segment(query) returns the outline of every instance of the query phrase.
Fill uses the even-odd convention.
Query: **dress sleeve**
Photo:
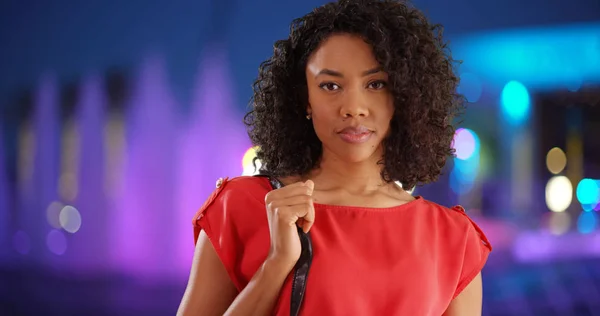
[[[210,223],[215,221],[216,217],[222,217],[224,212],[225,207],[223,199],[220,195],[228,183],[229,178],[221,178],[217,180],[216,188],[210,195],[194,216],[192,220],[193,230],[194,244],[196,244],[200,233],[203,229],[209,237],[214,236]],[[218,227],[214,227],[218,229]]]
[[[248,204],[248,191],[243,184],[236,183],[235,179],[224,178],[217,181],[217,187],[211,194],[195,215],[192,221],[194,236],[194,243],[197,243],[199,235],[202,230],[206,233],[217,254],[227,271],[232,281],[238,290],[241,290],[243,281],[241,279],[241,258],[246,247],[243,235],[248,226],[243,222],[247,220],[244,214],[248,207],[253,206]]]
[[[455,292],[453,296],[453,299],[457,297],[482,270],[492,249],[492,246],[483,232],[473,220],[469,218],[464,209],[460,206],[456,206],[452,209],[463,215],[468,224],[464,232],[465,236],[463,255],[463,262],[458,284]]]

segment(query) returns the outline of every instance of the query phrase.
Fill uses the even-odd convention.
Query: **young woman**
[[[467,216],[461,206],[447,208],[408,193],[407,189],[436,180],[452,151],[451,144],[455,130],[453,120],[462,108],[462,97],[456,94],[458,79],[453,69],[453,61],[441,37],[439,27],[430,24],[421,12],[403,2],[387,0],[344,0],[324,5],[292,23],[289,37],[275,43],[273,56],[262,64],[254,87],[253,108],[246,118],[250,138],[257,147],[262,171],[273,177],[242,177],[220,180],[215,191],[194,218],[196,249],[188,286],[178,311],[178,315],[290,315],[295,279],[294,267],[301,256],[302,246],[298,226],[311,237],[313,255],[300,308],[300,315],[433,315],[468,316],[481,314],[482,282],[480,274],[491,248],[483,233]],[[270,183],[277,179],[285,186],[273,190]]]

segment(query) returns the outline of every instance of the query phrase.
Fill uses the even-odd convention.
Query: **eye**
[[[320,84],[319,87],[324,90],[329,91],[334,91],[340,89],[339,85],[336,84],[331,82],[327,82]]]
[[[369,83],[368,88],[374,89],[377,90],[383,89],[387,86],[387,82],[386,82],[382,80],[378,80]]]

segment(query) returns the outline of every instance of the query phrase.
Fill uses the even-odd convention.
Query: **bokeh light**
[[[554,212],[563,212],[571,205],[573,193],[573,187],[570,180],[564,176],[553,176],[548,182],[545,189],[545,195],[547,207]]]
[[[78,190],[77,177],[75,173],[65,173],[60,176],[58,184],[58,190],[61,197],[66,201],[73,201],[77,198]]]
[[[46,213],[48,223],[54,228],[56,229],[60,229],[62,227],[60,223],[59,217],[60,213],[64,206],[61,202],[56,201],[52,201],[47,208]]]
[[[571,223],[571,215],[566,212],[553,212],[549,214],[550,216],[548,224],[548,228],[551,233],[555,235],[561,235],[565,233],[569,230]]]
[[[586,204],[588,205],[592,205],[591,208],[592,210],[600,201],[600,181],[592,179],[586,178],[581,180],[577,186],[576,193],[577,199],[582,205]]]
[[[46,244],[49,250],[53,253],[57,255],[61,255],[65,253],[67,249],[67,241],[65,235],[59,230],[51,230],[48,234],[46,238]]]
[[[555,148],[550,149],[546,157],[546,164],[549,171],[554,174],[557,174],[563,171],[566,166],[567,162],[567,158],[565,153],[562,149],[558,147],[553,147]]]
[[[59,214],[59,218],[60,226],[66,231],[70,233],[75,233],[80,229],[82,220],[79,211],[73,206],[68,205],[63,207]]]
[[[243,171],[242,175],[246,175],[245,176],[257,174],[261,166],[261,164],[259,160],[256,161],[256,169],[254,166],[253,161],[254,163],[254,158],[256,158],[256,153],[257,147],[250,147],[245,153],[242,159],[242,163]]]
[[[592,232],[596,229],[597,225],[597,221],[596,214],[595,212],[582,212],[579,216],[577,224],[578,231],[583,234],[588,234]]]
[[[479,148],[478,139],[474,132],[468,129],[464,128],[460,128],[456,131],[453,144],[456,151],[456,158],[463,160],[469,159],[475,152]]]
[[[529,93],[526,87],[518,81],[510,81],[503,88],[501,96],[501,103],[503,111],[508,121],[514,124],[517,124],[525,120],[529,116],[530,98]]]
[[[477,133],[472,130],[464,128],[461,128],[456,131],[453,143],[453,147],[456,149],[456,159],[454,159],[454,167],[450,174],[450,187],[456,194],[461,195],[468,193],[473,187],[478,174],[480,164],[480,141]]]

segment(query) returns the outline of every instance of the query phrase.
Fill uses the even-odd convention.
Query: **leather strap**
[[[293,276],[292,285],[290,309],[290,315],[295,316],[299,315],[300,308],[305,294],[308,275],[312,261],[313,254],[312,243],[310,236],[310,233],[304,233],[302,229],[298,226],[298,232],[301,244],[301,255],[294,268],[294,272]],[[284,186],[278,179],[269,176],[265,174],[261,174],[257,176],[267,177],[269,180],[273,189],[278,189]]]
[[[299,315],[300,308],[305,294],[308,275],[312,261],[313,253],[312,244],[310,236],[310,232],[305,234],[299,226],[298,231],[302,248],[300,257],[295,266],[295,268],[292,285],[292,291],[290,307],[290,315],[295,316]]]

